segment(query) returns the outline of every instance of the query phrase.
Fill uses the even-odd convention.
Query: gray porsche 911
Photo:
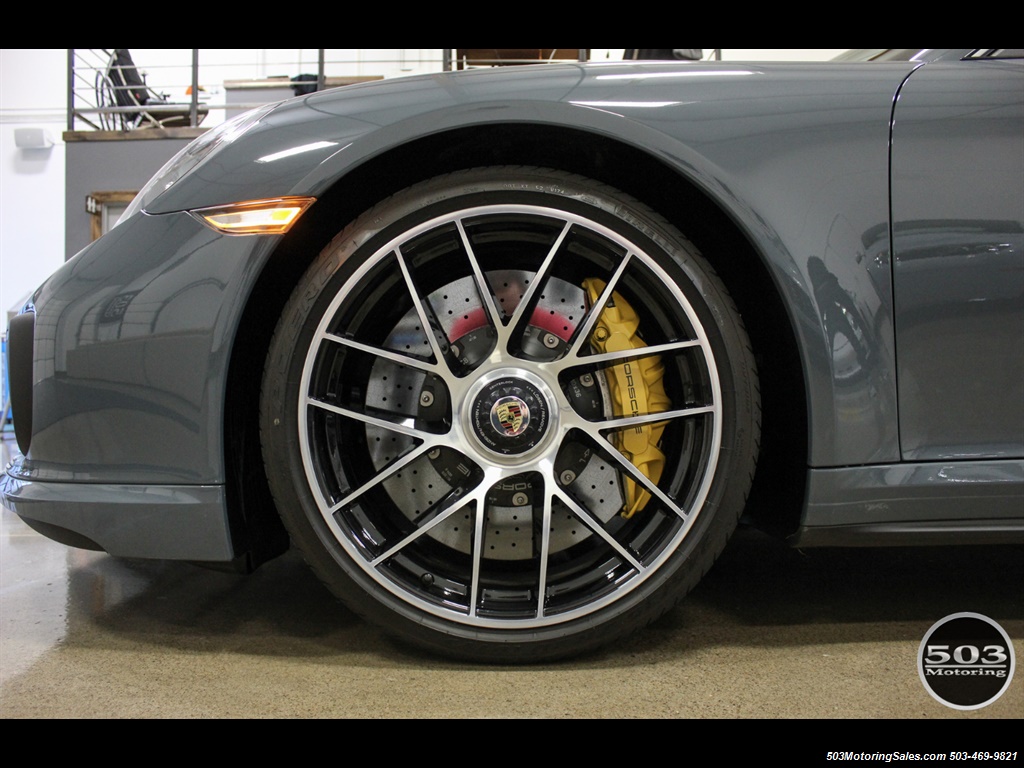
[[[68,261],[36,291],[9,328],[10,381],[18,455],[2,478],[2,501],[36,530],[58,541],[123,557],[176,559],[247,572],[294,546],[345,605],[398,636],[438,653],[479,661],[539,661],[572,655],[619,640],[673,608],[711,566],[742,518],[801,546],[1024,542],[1024,60],[1020,49],[913,50],[823,64],[631,63],[527,66],[402,78],[314,93],[254,110],[206,132],[169,162],[139,194],[113,230]]]

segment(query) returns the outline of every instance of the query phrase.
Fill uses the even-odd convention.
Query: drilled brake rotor
[[[535,479],[524,475],[494,486],[487,498],[485,537],[488,558],[503,560],[528,559],[534,555],[534,504],[540,501],[542,489],[534,487]],[[381,483],[394,503],[409,520],[419,520],[472,470],[457,451],[440,449],[425,455]],[[444,386],[427,374],[380,357],[373,365],[365,404],[415,419],[446,409]],[[453,355],[472,364],[489,352],[490,340],[485,336],[486,322],[471,278],[461,278],[431,293],[428,299],[443,336],[451,345]],[[550,279],[538,303],[523,341],[523,354],[541,359],[561,355],[587,307],[584,289],[559,279]],[[624,509],[622,482],[616,467],[582,446],[559,455],[559,481],[588,509],[605,522]],[[414,447],[414,439],[368,424],[366,430],[371,460],[377,472]],[[499,305],[507,316],[514,312],[532,275],[528,272],[507,270],[487,272]],[[415,311],[411,310],[394,327],[383,346],[401,352],[427,352],[431,346]],[[584,375],[570,383],[579,407],[596,410],[595,416],[609,417],[611,401],[603,374]],[[431,538],[460,552],[469,553],[473,537],[468,510],[430,529]],[[567,510],[552,517],[550,551],[565,550],[594,534]]]

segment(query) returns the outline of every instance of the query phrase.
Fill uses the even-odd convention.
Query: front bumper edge
[[[226,512],[225,488],[220,485],[135,485],[47,482],[36,482],[17,475],[21,460],[18,456],[0,477],[0,502],[30,524],[34,521],[45,525],[35,528],[42,531],[51,526],[71,532],[92,542],[111,555],[122,557],[215,562],[231,562],[235,557],[230,537]]]

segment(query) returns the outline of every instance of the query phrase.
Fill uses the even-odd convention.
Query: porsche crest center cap
[[[527,452],[536,446],[544,435],[549,419],[547,403],[541,391],[531,383],[516,377],[506,377],[490,383],[479,393],[474,402],[471,419],[473,430],[477,438],[490,450],[503,455],[513,455]]]
[[[522,434],[528,427],[530,420],[530,409],[526,402],[513,394],[499,399],[491,408],[491,424],[499,434],[508,437],[516,437]]]

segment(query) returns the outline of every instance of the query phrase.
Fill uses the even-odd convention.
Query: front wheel
[[[352,609],[408,641],[459,659],[508,662],[549,660],[592,649],[627,635],[663,614],[691,589],[719,554],[741,513],[755,465],[759,423],[756,375],[743,325],[724,287],[694,247],[666,221],[622,193],[576,176],[542,169],[488,168],[452,174],[411,187],[376,206],[345,228],[312,264],[283,313],[267,359],[261,413],[265,463],[276,503],[295,543],[327,586]]]

